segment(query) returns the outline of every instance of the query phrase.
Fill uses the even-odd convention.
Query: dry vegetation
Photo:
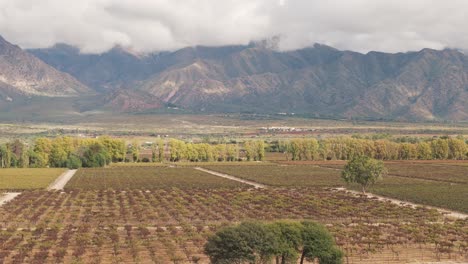
[[[468,223],[464,220],[448,220],[434,210],[405,208],[389,203],[384,203],[329,190],[308,188],[251,190],[245,189],[215,189],[205,190],[172,188],[174,189],[113,191],[107,190],[54,192],[28,191],[0,209],[0,222],[2,228],[0,232],[0,261],[22,263],[113,263],[117,262],[148,263],[206,263],[206,258],[201,252],[207,237],[225,224],[251,219],[263,220],[290,219],[314,219],[326,224],[335,237],[339,246],[346,252],[349,263],[400,263],[410,261],[450,260],[467,261]]]
[[[116,190],[139,189],[149,190],[153,189],[174,188],[198,188],[202,189],[209,188],[233,188],[245,186],[243,184],[218,177],[190,168],[154,167],[138,167],[91,168],[85,169],[80,169],[65,187],[67,189],[102,190]]]
[[[276,165],[262,166],[246,166],[242,164],[238,164],[238,166],[202,166],[205,168],[215,171],[231,175],[256,182],[272,186],[291,187],[303,187],[307,186],[311,187],[316,186],[342,186],[343,182],[340,177],[340,171],[314,166],[301,165],[297,166],[291,165],[292,166],[286,165],[280,166]]]
[[[26,168],[28,169],[20,168],[11,168],[9,169],[0,169],[0,190],[14,190],[37,189],[41,189],[45,188],[50,184],[60,175],[65,171],[65,169],[59,168]]]
[[[341,185],[340,170],[344,162],[289,162],[285,164],[273,164],[268,162],[196,163],[165,163],[155,166],[132,166],[128,164],[96,169],[80,169],[66,187],[66,192],[37,190],[28,190],[0,208],[0,263],[208,263],[202,249],[206,239],[222,226],[248,220],[272,221],[282,219],[300,220],[311,219],[326,224],[340,246],[346,253],[345,263],[395,263],[449,261],[468,262],[468,220],[449,219],[432,209],[404,207],[330,189],[329,187]],[[467,211],[465,162],[408,162],[386,163],[392,173],[373,188],[372,192],[394,197],[463,211]],[[239,183],[197,171],[189,166],[199,166],[269,185],[268,189],[254,189]],[[55,174],[45,186],[63,170],[57,170]],[[1,173],[20,169],[1,169]],[[51,175],[52,169],[44,169]],[[32,174],[28,180],[36,179]]]

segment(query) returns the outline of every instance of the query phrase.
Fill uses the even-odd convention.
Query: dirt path
[[[370,193],[366,193],[367,198],[376,198],[380,201],[385,202],[390,202],[400,206],[410,206],[413,208],[419,207],[423,207],[433,209],[435,209],[441,213],[449,217],[451,217],[459,219],[464,219],[468,218],[468,214],[466,214],[449,210],[441,208],[425,205],[413,203],[401,200],[381,196]],[[363,193],[361,192],[345,189],[347,188],[334,188],[334,190],[343,191],[356,195],[363,195]]]
[[[4,205],[6,203],[12,200],[16,197],[22,193],[16,192],[8,192],[10,193],[5,193],[0,195],[0,206]]]
[[[58,177],[47,189],[48,190],[63,190],[64,187],[72,177],[73,177],[77,170],[68,170]]]
[[[235,176],[230,175],[213,171],[199,167],[195,167],[196,170],[202,171],[208,173],[212,175],[221,177],[232,180],[240,182],[246,184],[254,186],[256,188],[261,188],[259,189],[267,188],[267,186],[265,185],[250,181],[235,177]]]

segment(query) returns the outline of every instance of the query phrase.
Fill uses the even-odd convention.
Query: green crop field
[[[190,188],[197,188],[201,189],[210,188],[232,188],[246,186],[238,182],[225,179],[215,176],[190,168],[154,167],[112,167],[109,168],[80,169],[65,187],[67,189],[83,189],[88,190],[111,189],[116,190],[139,189],[152,189],[171,188],[175,187],[183,189]]]
[[[29,168],[25,169],[21,168],[13,168],[9,169],[0,169],[0,190],[14,190],[37,189],[46,188],[50,184],[59,176],[65,171],[65,169],[59,168]]]
[[[224,173],[256,182],[272,186],[286,187],[321,186],[340,186],[344,184],[341,180],[340,175],[340,171],[308,165],[300,166],[289,165],[251,166],[240,166],[202,166],[205,168],[215,171]]]

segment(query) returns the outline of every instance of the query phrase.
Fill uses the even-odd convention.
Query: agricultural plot
[[[0,263],[119,263],[208,263],[202,250],[208,236],[224,225],[244,220],[313,219],[324,223],[333,234],[338,244],[346,253],[347,263],[403,263],[413,261],[435,261],[439,260],[468,261],[468,220],[455,220],[445,219],[436,211],[422,208],[414,209],[381,202],[340,192],[316,188],[278,189],[204,189],[173,189],[113,191],[108,190],[52,192],[38,191],[27,191],[0,209]]]
[[[416,178],[411,178],[390,176],[386,176],[383,180],[369,189],[369,192],[406,201],[449,209],[461,212],[468,213],[468,184],[459,184],[442,182],[438,182]],[[359,186],[353,186],[354,189],[359,190]]]
[[[149,190],[153,189],[170,188],[176,187],[184,189],[189,188],[198,188],[202,189],[211,188],[235,188],[245,186],[241,183],[221,178],[189,168],[155,167],[113,167],[109,168],[79,169],[73,178],[66,184],[65,189],[104,190],[108,189],[119,190],[140,189]]]
[[[125,163],[121,162],[117,163],[112,163],[109,167],[129,167],[127,168],[136,167],[187,167],[210,166],[239,166],[239,165],[243,166],[247,165],[256,166],[273,165],[275,164],[265,161],[260,162],[256,161],[223,161],[201,162],[193,162],[185,161],[173,162],[165,161],[163,162],[140,162],[136,163],[130,162]]]
[[[61,168],[56,169],[46,168],[29,168],[25,169],[21,168],[12,168],[10,169],[0,169],[0,190],[9,191],[16,190],[37,189],[41,189],[46,188],[50,184],[59,176],[66,170]]]
[[[439,207],[453,210],[465,213],[468,213],[468,168],[461,163],[457,162],[447,163],[434,161],[432,162],[387,162],[385,166],[388,168],[388,176],[371,188],[370,187],[369,192],[389,197],[416,203]],[[353,186],[354,189],[358,190],[358,186]]]
[[[435,162],[429,163],[419,163],[397,162],[387,162],[385,165],[388,169],[390,175],[405,177],[426,179],[431,180],[452,183],[468,184],[468,167],[464,166],[461,166],[461,164],[468,164],[468,163],[439,163]]]
[[[332,170],[315,166],[309,166],[303,165],[291,166],[287,165],[283,166],[276,165],[262,166],[246,166],[241,165],[237,166],[203,166],[204,168],[238,177],[244,179],[272,186],[287,187],[322,186],[342,186],[343,182],[340,177],[340,171]]]
[[[389,175],[385,177],[383,181],[378,183],[368,191],[373,193],[401,200],[449,209],[461,212],[468,213],[468,173],[463,163],[423,162],[404,162],[387,162],[386,166],[389,171]],[[306,186],[339,186],[344,184],[340,177],[344,162],[340,161],[306,161],[294,166],[297,162],[281,163],[286,166],[264,166],[260,167],[248,166],[203,166],[209,169],[271,186],[285,187]],[[349,188],[360,190],[359,186],[350,185]]]

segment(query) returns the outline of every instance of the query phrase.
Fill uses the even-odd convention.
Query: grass
[[[171,188],[176,187],[182,189],[198,189],[221,188],[230,188],[245,187],[246,185],[238,182],[225,179],[215,176],[190,168],[153,167],[113,167],[109,168],[79,169],[75,175],[65,187],[65,189],[103,190],[108,189],[120,190],[137,189],[147,190]]]
[[[40,189],[45,188],[50,185],[53,181],[65,171],[65,169],[57,168],[13,168],[9,169],[0,169],[0,190],[17,190],[36,189]]]
[[[272,186],[285,187],[324,186],[339,186],[343,185],[339,171],[315,166],[288,166],[271,165],[267,166],[202,166],[211,170],[224,173],[256,182]]]

